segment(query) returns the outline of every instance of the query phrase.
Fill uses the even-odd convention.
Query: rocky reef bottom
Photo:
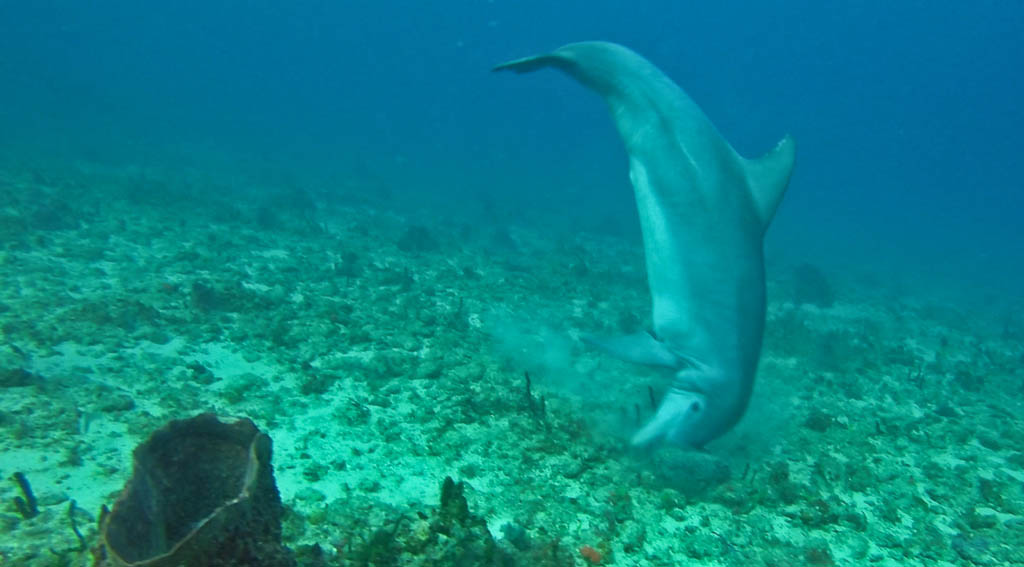
[[[871,275],[871,266],[819,267],[769,251],[768,316],[761,367],[749,413],[735,430],[703,451],[631,451],[628,435],[647,419],[668,385],[665,376],[607,358],[580,343],[579,333],[617,334],[643,328],[649,307],[641,250],[635,240],[535,223],[459,218],[341,194],[262,185],[241,190],[211,175],[172,170],[50,164],[0,167],[0,480],[0,565],[91,565],[102,538],[101,509],[114,505],[133,473],[133,450],[168,423],[210,412],[231,423],[244,417],[273,440],[273,472],[280,495],[280,543],[299,566],[529,565],[716,566],[848,565],[911,566],[1024,565],[1024,320],[1020,299],[963,290],[940,291]],[[202,523],[202,514],[175,525],[188,534]]]

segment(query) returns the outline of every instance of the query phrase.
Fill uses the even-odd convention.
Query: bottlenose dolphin
[[[653,64],[631,50],[616,44],[596,41],[569,44],[549,53],[511,61],[493,68],[523,73],[553,66],[604,97],[628,154],[630,175],[639,212],[653,313],[653,332],[612,339],[588,339],[592,343],[625,360],[672,369],[672,383],[654,415],[632,438],[633,445],[648,445],[661,440],[697,448],[729,431],[747,410],[760,353],[765,317],[763,238],[788,185],[795,158],[795,143],[787,135],[767,155],[752,161],[739,156],[687,94]]]

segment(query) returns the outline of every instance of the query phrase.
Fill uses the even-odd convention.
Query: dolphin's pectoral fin
[[[745,165],[752,190],[752,196],[764,230],[769,226],[782,199],[789,181],[795,161],[795,142],[793,138],[787,135],[770,151],[759,159],[746,161]]]
[[[624,336],[607,338],[597,337],[587,334],[582,335],[581,339],[585,342],[601,349],[615,357],[626,361],[645,365],[677,368],[680,363],[679,357],[673,353],[661,342],[646,331]]]

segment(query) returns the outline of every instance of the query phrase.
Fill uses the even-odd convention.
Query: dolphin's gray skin
[[[626,148],[641,224],[650,291],[653,304],[653,334],[641,333],[617,339],[589,341],[620,357],[635,362],[670,368],[674,373],[673,383],[653,418],[632,437],[633,445],[646,445],[662,440],[697,448],[731,430],[747,409],[761,347],[765,317],[763,236],[785,192],[795,160],[795,144],[788,135],[765,157],[750,161],[738,155],[686,93],[645,58],[622,46],[604,41],[568,44],[550,53],[511,61],[493,68],[524,73],[551,66],[561,70],[604,97]]]

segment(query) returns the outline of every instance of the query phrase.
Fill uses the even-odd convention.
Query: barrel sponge
[[[283,510],[271,467],[272,442],[248,418],[225,424],[212,414],[203,414],[191,419],[172,421],[135,449],[132,477],[111,510],[104,510],[100,520],[100,544],[96,550],[97,564],[104,567],[165,567],[183,565],[199,567],[288,567],[296,565],[290,550],[281,544],[281,519]]]

